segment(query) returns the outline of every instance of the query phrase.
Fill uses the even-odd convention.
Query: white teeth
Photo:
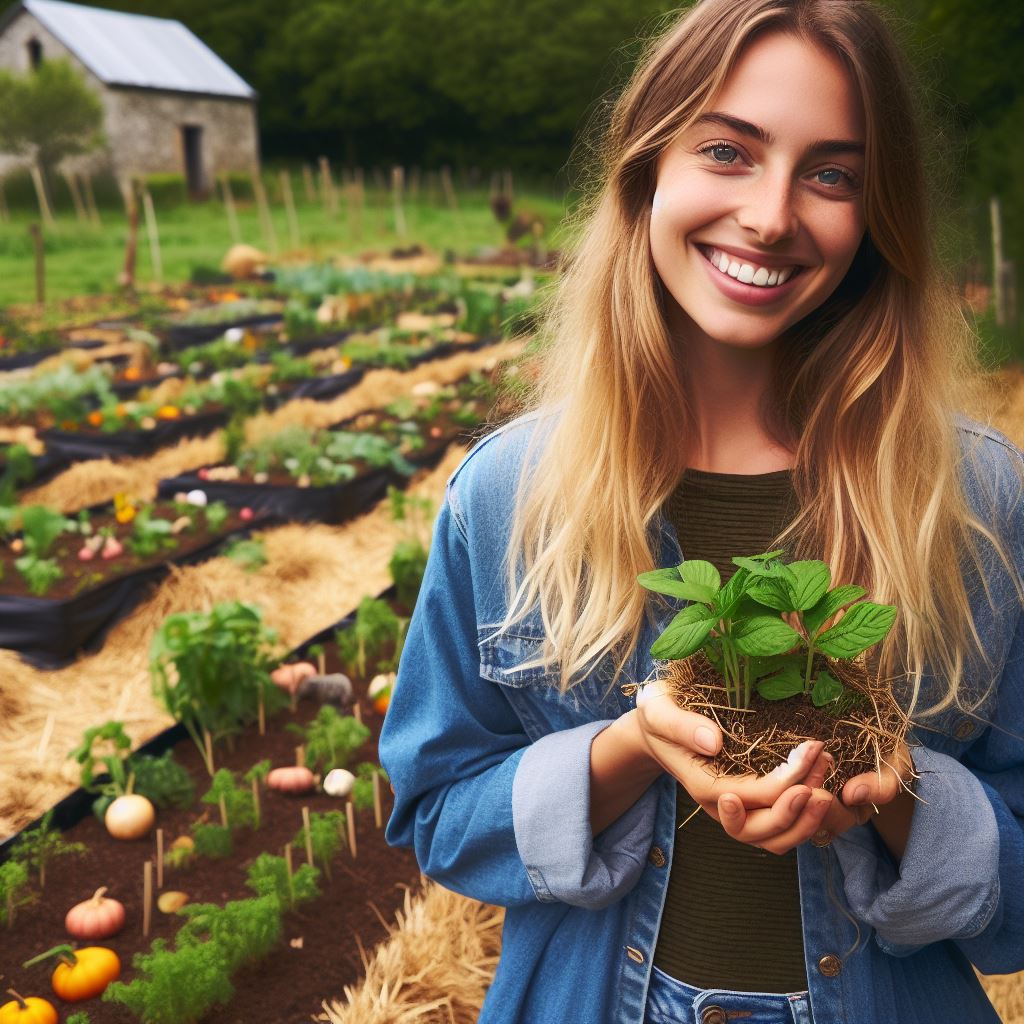
[[[725,253],[712,247],[707,254],[708,261],[723,273],[727,274],[741,282],[761,287],[771,287],[785,283],[798,268],[790,267],[779,270],[758,267],[732,259]]]

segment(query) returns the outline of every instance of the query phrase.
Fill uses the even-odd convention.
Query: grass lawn
[[[241,240],[275,256],[274,262],[309,262],[371,250],[385,252],[392,248],[420,243],[441,251],[449,249],[466,256],[479,246],[502,246],[505,230],[491,212],[486,191],[459,192],[457,212],[437,199],[405,202],[406,236],[400,237],[395,230],[395,218],[389,195],[368,190],[361,220],[361,232],[357,237],[343,196],[339,194],[338,213],[332,218],[320,204],[302,200],[300,188],[295,190],[300,246],[292,245],[284,207],[272,202],[272,220],[277,242],[276,251],[262,232],[256,204],[236,201]],[[96,227],[78,222],[71,211],[59,210],[56,227],[45,232],[46,301],[114,292],[123,263],[128,224],[124,210],[101,209],[102,226]],[[163,268],[164,284],[184,283],[196,266],[217,268],[232,241],[227,214],[220,200],[156,208]],[[27,227],[39,217],[34,210],[13,210],[9,220],[0,222],[0,307],[35,302],[34,251]],[[546,224],[545,245],[556,248],[565,207],[562,200],[542,195],[518,196],[513,211],[528,210],[540,215]],[[140,289],[156,281],[144,219],[140,216],[136,281]]]

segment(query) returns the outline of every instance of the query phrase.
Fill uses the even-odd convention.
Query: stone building
[[[110,11],[56,0],[22,0],[0,17],[0,68],[27,73],[45,60],[68,59],[100,97],[104,110],[105,149],[67,162],[79,170],[94,172],[108,168],[122,181],[135,174],[182,173],[192,195],[208,193],[218,174],[234,171],[253,172],[259,161],[255,91],[196,36],[178,21]],[[0,156],[0,170],[7,171],[22,161]]]

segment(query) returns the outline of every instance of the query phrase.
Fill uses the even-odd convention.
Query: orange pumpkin
[[[103,412],[95,410],[88,414],[87,419],[89,424],[95,427],[101,426],[103,422]]]
[[[56,995],[67,1002],[76,1002],[92,998],[101,994],[109,984],[120,976],[121,965],[116,953],[109,948],[94,946],[75,950],[69,945],[60,945],[24,963],[25,968],[52,956],[57,956],[60,960],[52,975],[51,984]]]
[[[37,997],[22,998],[13,988],[6,991],[15,998],[0,1007],[0,1024],[57,1024],[59,1018],[56,1009],[47,1000]]]

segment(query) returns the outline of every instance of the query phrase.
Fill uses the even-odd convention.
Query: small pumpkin
[[[286,793],[302,793],[307,792],[315,786],[315,778],[312,771],[308,767],[300,766],[293,766],[274,769],[267,775],[266,784],[269,788]]]
[[[119,900],[105,897],[106,887],[101,887],[96,891],[91,899],[78,903],[68,911],[65,920],[65,927],[69,934],[77,939],[89,941],[108,938],[116,934],[123,928],[125,921],[125,907]]]
[[[76,950],[71,945],[60,945],[26,962],[23,966],[28,967],[50,957],[56,956],[60,961],[54,970],[51,980],[52,987],[57,996],[66,1002],[77,1002],[96,997],[102,993],[110,983],[120,977],[121,965],[117,954],[109,948],[96,946],[86,947]]]
[[[104,816],[104,823],[109,833],[114,839],[133,840],[141,838],[149,833],[155,821],[155,810],[150,800],[140,794],[127,794],[116,798],[108,807]]]
[[[6,991],[13,997],[13,1001],[8,1002],[0,1006],[0,1024],[58,1024],[58,1013],[51,1003],[41,997],[21,997],[13,988]]]

